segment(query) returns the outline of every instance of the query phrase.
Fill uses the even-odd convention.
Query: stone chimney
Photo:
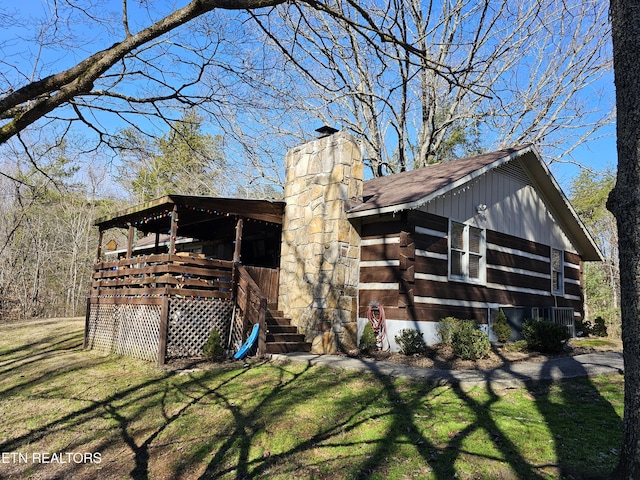
[[[364,167],[361,148],[353,136],[345,132],[336,132],[290,150],[286,157],[286,179],[284,193],[286,203],[283,222],[280,273],[279,306],[313,345],[313,353],[333,353],[337,347],[347,350],[356,347],[360,243],[360,234],[345,216],[350,204],[362,200]]]

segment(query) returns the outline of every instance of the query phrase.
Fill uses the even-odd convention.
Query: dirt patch
[[[372,352],[362,356],[359,352],[350,352],[347,356],[358,357],[425,368],[432,368],[458,370],[486,370],[498,368],[518,362],[544,362],[552,358],[608,351],[622,351],[622,345],[620,341],[607,339],[605,343],[588,344],[589,340],[570,340],[561,353],[547,354],[526,351],[522,352],[509,350],[509,346],[493,345],[491,351],[487,357],[476,361],[465,360],[455,357],[452,348],[444,345],[435,345],[429,346],[427,351],[423,354],[407,356],[400,353],[382,352]]]

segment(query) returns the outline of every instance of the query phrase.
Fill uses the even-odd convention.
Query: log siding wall
[[[550,246],[490,230],[486,230],[486,284],[482,285],[448,280],[448,218],[418,211],[413,211],[377,219],[375,223],[362,222],[361,229],[362,242],[361,251],[359,303],[359,317],[365,317],[369,302],[376,301],[384,306],[387,319],[410,321],[438,321],[447,316],[462,318],[474,318],[484,323],[488,322],[489,308],[501,306],[543,307],[572,307],[580,319],[583,314],[582,277],[582,261],[578,255],[564,251],[564,296],[551,295],[551,281]]]

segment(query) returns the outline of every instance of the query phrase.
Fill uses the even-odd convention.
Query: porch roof
[[[202,238],[202,234],[213,221],[217,224],[230,222],[237,218],[249,219],[281,226],[285,202],[276,201],[183,195],[168,195],[133,207],[119,211],[110,216],[100,218],[94,223],[101,231],[113,228],[126,228],[133,226],[144,233],[161,232],[166,233],[170,230],[172,213],[175,207],[178,213],[178,222],[181,235]],[[196,231],[199,235],[190,235]]]

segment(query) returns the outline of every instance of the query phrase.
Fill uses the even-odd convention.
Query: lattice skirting
[[[157,362],[160,337],[161,309],[160,305],[99,304],[90,306],[87,336],[87,346],[93,349]],[[225,349],[230,346],[232,352],[238,349],[242,341],[242,320],[237,318],[232,327],[233,301],[222,299],[204,299],[170,298],[165,359],[201,356],[203,347],[213,328],[217,329]]]
[[[226,350],[230,333],[232,338],[237,334],[230,332],[233,310],[233,301],[221,299],[202,299],[172,298],[170,302],[167,347],[167,358],[197,357],[202,355],[202,350],[211,332],[215,327],[221,338],[223,346]]]
[[[239,311],[240,310],[236,310],[236,314],[233,320],[234,323],[233,328],[231,331],[231,341],[229,342],[229,346],[232,353],[234,353],[239,350],[243,343],[245,339],[244,334],[244,326],[243,319]]]
[[[134,357],[150,361],[157,361],[158,357],[159,334],[160,330],[160,305],[102,305],[91,305],[88,325],[87,338],[88,347],[94,349],[108,353],[112,353]]]

